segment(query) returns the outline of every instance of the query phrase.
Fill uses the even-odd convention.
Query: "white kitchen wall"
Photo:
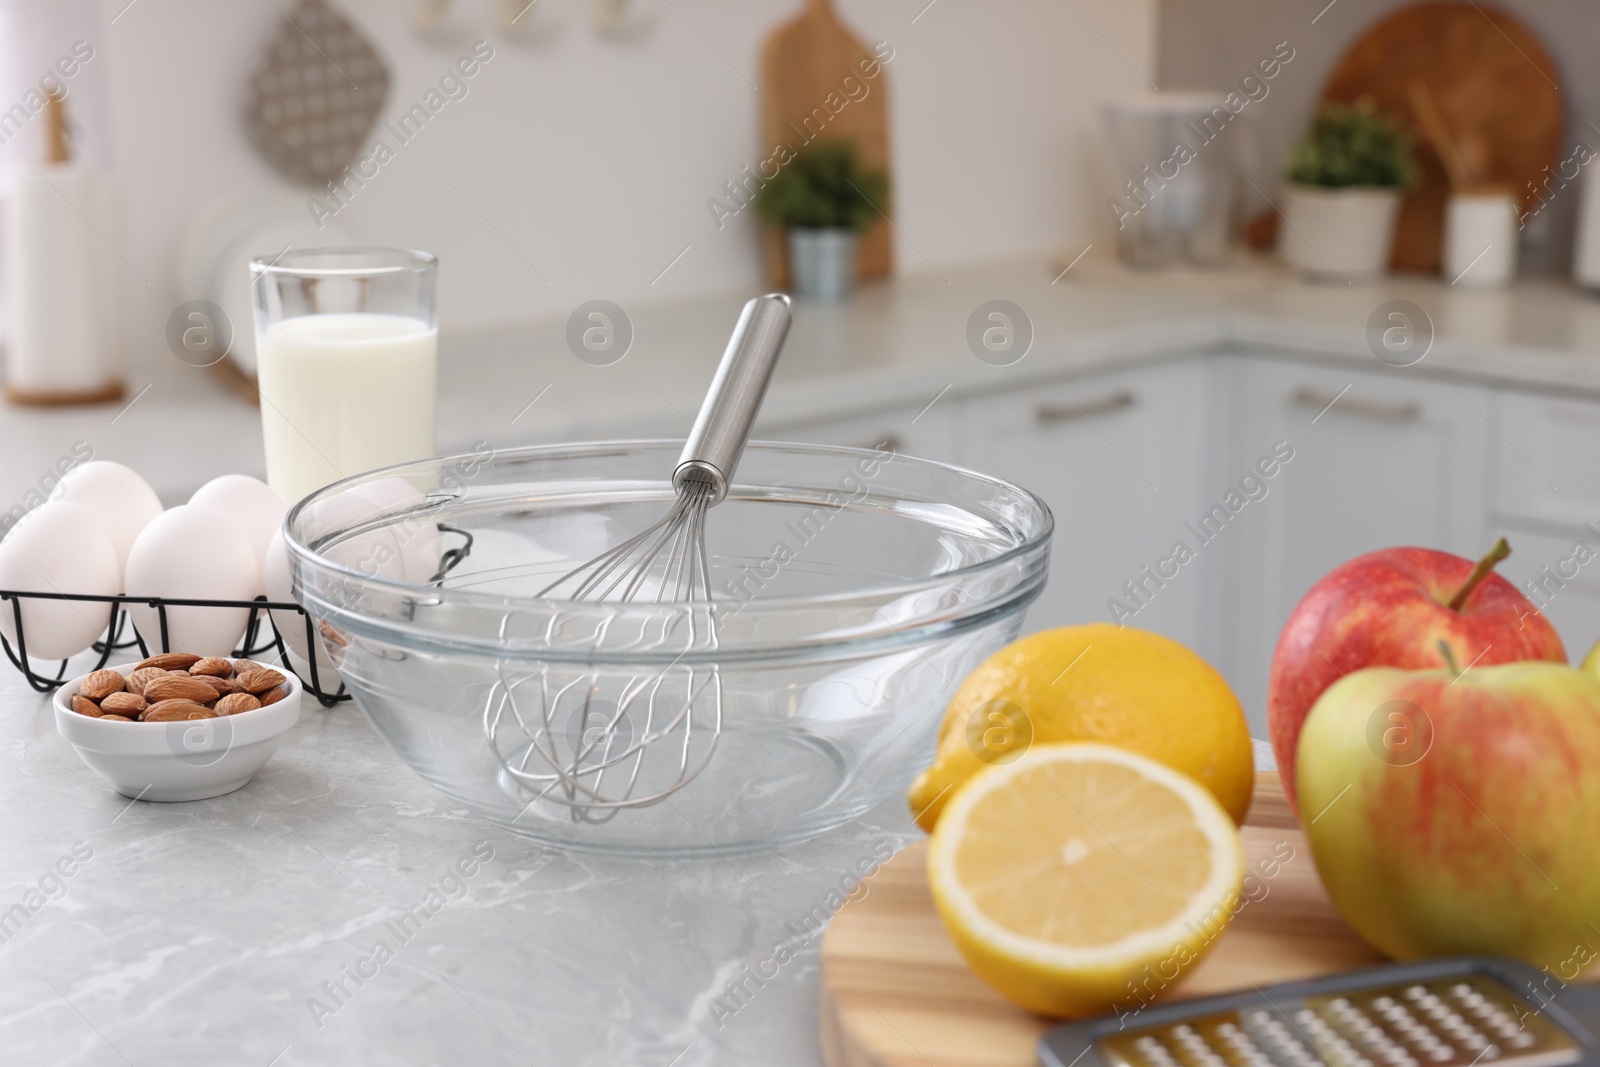
[[[757,224],[748,210],[719,230],[705,202],[757,159],[759,44],[776,24],[800,9],[799,0],[656,0],[659,16],[652,31],[631,42],[600,38],[574,10],[562,33],[539,44],[517,44],[494,33],[487,0],[456,0],[479,30],[451,44],[430,43],[412,32],[403,0],[342,0],[344,10],[372,37],[392,69],[386,119],[417,102],[477,36],[496,50],[464,99],[450,104],[340,214],[377,243],[434,249],[443,260],[441,318],[447,330],[563,313],[588,298],[645,303],[759,285]],[[1079,247],[1103,227],[1095,104],[1109,95],[1145,88],[1154,73],[1154,0],[840,0],[840,12],[864,40],[888,42],[895,54],[888,66],[899,270],[924,274],[965,262]],[[262,42],[281,27],[290,0],[100,0],[99,72],[105,79],[113,128],[110,153],[128,206],[122,250],[151,283],[128,273],[142,358],[162,358],[161,328],[178,297],[170,281],[176,236],[188,218],[218,195],[243,188],[288,188],[255,155],[240,130],[243,84]]]

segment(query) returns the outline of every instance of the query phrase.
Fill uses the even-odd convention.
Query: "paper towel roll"
[[[53,88],[64,97],[73,115],[73,160],[104,168],[110,163],[110,127],[103,82],[104,62],[97,47],[100,28],[94,0],[0,0],[0,108],[10,119],[0,123],[0,171],[40,160],[42,96]]]
[[[115,399],[122,394],[125,357],[121,326],[120,260],[110,242],[117,229],[110,181],[99,171],[75,164],[16,168],[6,203],[6,283],[8,322],[4,378],[7,397],[21,403],[82,403]]]

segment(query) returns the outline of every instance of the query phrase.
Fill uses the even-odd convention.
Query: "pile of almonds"
[[[116,670],[102,669],[89,674],[71,700],[72,709],[79,714],[111,721],[165,722],[212,718],[249,711],[276,703],[288,695],[284,674],[249,660],[233,660],[182,653],[163,653],[143,660],[127,678]]]

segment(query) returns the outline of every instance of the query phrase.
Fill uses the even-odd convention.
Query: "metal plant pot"
[[[801,298],[833,301],[842,300],[850,294],[854,277],[858,236],[854,230],[842,228],[823,229],[792,229],[788,231],[790,262],[795,292]]]

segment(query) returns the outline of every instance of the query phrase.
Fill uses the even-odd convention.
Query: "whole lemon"
[[[1201,782],[1238,824],[1245,819],[1254,785],[1253,751],[1243,710],[1225,680],[1197,654],[1169,638],[1147,631],[1098,623],[1037,632],[1000,649],[968,676],[951,701],[943,719],[935,761],[913,782],[908,799],[915,821],[930,833],[957,788],[983,767],[1016,761],[1034,744],[1095,740],[1151,758]]]

